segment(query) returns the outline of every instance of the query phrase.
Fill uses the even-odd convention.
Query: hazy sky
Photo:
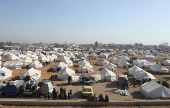
[[[170,0],[0,0],[0,41],[8,41],[24,43],[42,42],[45,43],[65,43],[65,41],[68,43],[94,43],[96,40],[100,43],[107,43],[128,44],[131,42],[132,44],[136,43],[151,44],[159,44],[167,41],[170,45]]]

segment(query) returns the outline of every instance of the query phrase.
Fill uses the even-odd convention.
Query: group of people
[[[53,95],[53,99],[72,99],[72,91],[71,89],[67,96],[66,92],[66,88],[61,87],[60,90],[60,95],[57,90],[57,93],[54,87],[52,94]],[[51,93],[49,92],[47,93],[46,93],[43,95],[45,100],[49,99],[47,100],[49,100],[51,96]],[[38,89],[36,93],[37,94],[37,98],[40,98],[40,89]]]
[[[59,99],[72,99],[72,91],[71,89],[67,96],[66,92],[66,88],[61,87],[60,90]]]
[[[48,62],[47,60],[46,62],[42,62],[42,65],[45,66],[50,65],[50,61]],[[40,62],[41,62],[41,61],[40,60]]]
[[[99,101],[103,102],[101,101],[109,102],[109,98],[107,94],[106,95],[104,99],[104,97],[101,93],[98,98],[95,93],[94,96],[90,93],[87,98],[88,101],[92,101],[97,102],[95,101]]]
[[[166,81],[163,81],[162,84],[164,86],[168,88],[169,88],[169,83],[167,83],[167,79]],[[156,82],[160,84],[161,84],[161,81]]]

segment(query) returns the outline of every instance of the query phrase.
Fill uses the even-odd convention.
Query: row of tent
[[[38,80],[41,76],[41,71],[37,70],[33,68],[30,69],[23,72],[19,75],[19,78],[22,80],[27,77],[28,77],[29,75],[30,79],[34,80]],[[2,81],[12,76],[13,71],[10,70],[4,67],[2,68],[0,68],[0,81]]]

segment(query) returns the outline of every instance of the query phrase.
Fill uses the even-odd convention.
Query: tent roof
[[[98,75],[99,74],[103,76],[115,76],[115,73],[105,68],[104,68],[100,71],[98,71]]]

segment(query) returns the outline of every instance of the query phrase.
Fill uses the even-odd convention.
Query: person
[[[71,79],[71,76],[68,76],[68,84],[71,84],[71,81],[70,83]]]
[[[44,95],[44,99],[47,100],[46,98],[47,96],[46,92]]]
[[[63,91],[63,87],[61,87],[60,90],[60,95]]]
[[[107,93],[105,97],[105,102],[109,102],[109,96],[108,98]]]
[[[143,85],[146,81],[147,80],[143,79],[142,83]]]
[[[169,88],[169,83],[168,84],[167,82],[166,87]]]
[[[50,92],[48,92],[47,97],[48,95],[48,101],[50,98]]]
[[[99,97],[99,101],[104,101],[104,98],[102,94],[100,94]]]
[[[53,98],[56,99],[56,91],[54,87],[52,94],[53,92]]]
[[[46,60],[46,65],[47,67],[48,63]]]
[[[65,87],[63,91],[64,95],[66,95],[66,89]]]
[[[125,82],[125,87],[127,91],[129,87],[128,86],[128,82]]]
[[[136,81],[135,77],[134,80],[134,86],[135,88]]]
[[[161,84],[161,82],[159,81],[156,83]]]
[[[65,99],[67,99],[67,95],[65,93],[64,98]]]
[[[148,80],[151,81],[151,78]]]
[[[88,101],[93,101],[92,98],[92,96],[93,98],[92,93],[90,93],[87,98]]]
[[[37,98],[40,98],[40,89],[38,89],[36,93],[37,94]]]

